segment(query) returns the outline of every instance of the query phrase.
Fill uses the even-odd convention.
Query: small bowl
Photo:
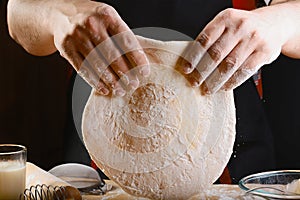
[[[265,197],[279,199],[300,199],[300,194],[297,194],[293,192],[288,191],[286,186],[296,180],[300,179],[300,170],[283,170],[281,171],[274,171],[259,173],[247,176],[243,178],[239,181],[239,187],[244,190],[248,193]]]

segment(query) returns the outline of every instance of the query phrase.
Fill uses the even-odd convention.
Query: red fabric
[[[254,79],[257,90],[261,100],[263,97],[263,89],[262,84],[263,86],[262,81],[261,70],[258,71],[256,76],[254,76]]]
[[[223,172],[219,179],[220,183],[223,184],[232,184],[232,182],[229,170],[228,171],[228,167],[226,167]]]
[[[256,5],[255,0],[232,0],[233,6],[234,8],[246,10],[251,10],[256,8]]]
[[[95,169],[96,171],[98,169],[97,165],[92,161],[94,160],[91,160],[91,167]]]

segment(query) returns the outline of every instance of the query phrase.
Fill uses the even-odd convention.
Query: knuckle
[[[111,6],[106,4],[103,8],[103,13],[107,13],[108,15],[112,15],[116,14],[116,10]]]
[[[112,6],[108,5],[103,5],[105,6],[98,7],[97,12],[101,18],[102,18],[109,21],[110,22],[112,22],[114,20],[117,13],[115,9]]]
[[[78,45],[86,48],[87,49],[93,48],[90,45],[89,37],[88,37],[85,35],[83,27],[82,27],[78,25],[74,28],[74,29],[70,35],[71,39],[72,37],[74,42],[78,47]]]
[[[236,84],[236,81],[233,77],[229,79],[224,85],[222,89],[226,91],[233,89],[235,84]]]
[[[265,36],[261,34],[258,30],[254,30],[252,31],[248,34],[249,40],[253,43],[251,44],[256,46],[256,49],[267,49],[271,46],[267,43],[267,40]]]
[[[232,8],[228,8],[224,10],[220,13],[219,17],[221,17],[221,19],[227,20],[233,18],[235,16],[236,10]]]
[[[114,88],[115,80],[113,74],[106,70],[100,75],[100,78],[108,85],[112,88]]]
[[[249,33],[249,38],[252,40],[260,40],[261,38],[261,37],[257,30],[254,30]]]
[[[240,18],[238,19],[237,20],[237,21],[235,25],[235,29],[236,31],[244,29],[246,26],[246,28],[251,26],[248,25],[248,20],[245,18]]]
[[[228,69],[234,67],[238,65],[238,58],[234,56],[229,56],[224,60],[225,62],[225,64]]]
[[[221,51],[222,52],[219,47],[213,46],[208,50],[208,53],[212,59],[212,60],[216,62],[220,60],[222,56],[222,55]]]
[[[124,73],[126,73],[127,69],[128,71],[127,63],[122,59],[124,58],[120,57],[111,62],[111,64],[110,64],[118,75],[120,75]]]
[[[115,18],[111,20],[109,25],[112,29],[117,30],[121,28],[123,26],[124,26],[123,22],[121,20],[117,20],[117,18]]]
[[[132,52],[128,52],[126,53],[126,57],[129,61],[131,65],[135,65],[137,60],[135,59],[138,57],[135,57],[133,52],[131,51]]]
[[[210,42],[210,38],[209,35],[208,35],[205,33],[201,33],[197,39],[198,42],[204,47],[206,47],[209,42]]]
[[[227,24],[227,28],[231,29],[229,30],[234,30],[234,32],[237,32],[238,30],[245,29],[250,29],[247,27],[251,27],[253,25],[249,24],[252,22],[249,19],[240,13],[242,11],[237,11],[237,10],[232,8],[228,8],[221,13],[220,17],[221,21],[222,21]]]
[[[145,54],[139,51],[133,51],[128,53],[127,52],[126,57],[128,57],[131,62],[132,65],[136,66],[140,66],[148,64],[146,59]]]
[[[96,23],[98,19],[97,18],[94,14],[87,16],[86,20],[84,21],[84,25],[87,27],[93,27],[95,23]]]
[[[229,56],[225,58],[220,64],[218,68],[221,73],[228,73],[230,71],[235,71],[238,66],[237,58],[236,58],[232,56]]]

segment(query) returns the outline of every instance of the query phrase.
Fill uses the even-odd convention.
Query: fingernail
[[[129,84],[131,89],[136,89],[138,87],[139,83],[139,81],[137,80],[131,80]]]
[[[183,71],[186,75],[187,74],[192,72],[191,64],[189,63],[185,63],[183,66]]]
[[[198,40],[200,44],[204,47],[207,45],[208,41],[209,40],[207,35],[203,34],[201,34],[197,40]]]
[[[100,91],[101,94],[104,95],[108,95],[109,94],[109,90],[106,88],[101,88]]]
[[[225,83],[222,87],[221,90],[225,91],[229,91],[233,89],[233,84],[229,83]]]
[[[110,91],[101,84],[97,85],[96,89],[96,93],[100,95],[108,95]]]
[[[194,87],[199,87],[200,84],[199,81],[192,79],[191,82],[191,86]]]
[[[150,75],[150,67],[149,66],[145,66],[141,68],[139,72],[142,76],[147,77]]]
[[[201,88],[201,92],[203,95],[207,95],[211,94],[210,90],[208,88],[205,83],[201,85],[200,90]]]
[[[228,91],[228,88],[226,82],[220,89],[220,90],[227,91]]]
[[[114,94],[117,96],[121,97],[125,95],[127,93],[122,89],[116,89],[115,91],[114,89]]]

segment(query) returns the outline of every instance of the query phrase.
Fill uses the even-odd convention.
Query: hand
[[[56,48],[60,51],[61,55],[68,60],[77,71],[91,86],[95,88],[97,92],[103,95],[107,95],[112,92],[114,95],[123,96],[127,88],[132,89],[137,88],[139,84],[138,75],[146,76],[150,73],[147,59],[135,36],[118,14],[112,7],[105,4],[89,1],[79,1],[74,4],[74,9],[66,11],[62,15],[69,15],[61,17],[57,20],[58,24],[54,26],[54,39]],[[137,70],[132,70],[134,67],[138,67]]]
[[[226,9],[217,15],[203,30],[196,39],[192,46],[188,48],[181,63],[182,71],[193,86],[200,86],[202,91],[206,94],[215,92],[220,89],[227,90],[233,89],[245,81],[255,73],[260,67],[273,61],[279,56],[282,46],[285,42],[285,38],[282,32],[282,27],[279,27],[280,23],[276,22],[269,14],[263,14],[262,10],[249,11],[245,11],[233,9]]]

